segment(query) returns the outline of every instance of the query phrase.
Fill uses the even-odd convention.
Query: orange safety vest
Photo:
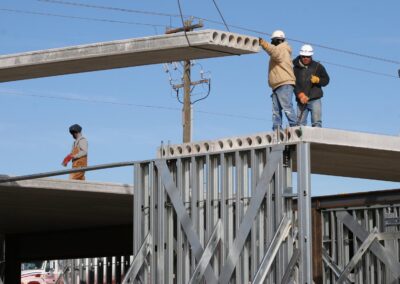
[[[88,156],[85,156],[75,159],[72,160],[72,168],[76,168],[87,167],[88,162],[87,157]],[[85,172],[77,172],[75,173],[71,173],[70,175],[70,179],[75,180],[85,180]],[[76,155],[80,151],[78,146],[77,146],[75,147],[74,147],[71,154],[74,155]]]

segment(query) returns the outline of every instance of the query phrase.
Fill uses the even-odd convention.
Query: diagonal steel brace
[[[322,258],[325,263],[333,272],[337,277],[339,277],[341,273],[341,269],[333,260],[329,255],[329,254],[325,248],[322,248]],[[354,279],[350,279],[350,275],[347,275],[347,279],[343,280],[347,283],[355,282],[352,280]]]
[[[182,227],[191,246],[193,254],[196,260],[196,261],[200,261],[204,251],[199,238],[189,215],[186,210],[178,189],[175,184],[166,162],[165,160],[156,160],[155,163],[158,170],[161,176],[161,182],[162,182],[174,208],[178,219]],[[204,273],[204,277],[208,283],[217,283],[217,279],[215,274],[210,265],[208,264]]]
[[[190,284],[199,283],[200,283],[206,268],[210,261],[213,256],[215,250],[217,246],[223,235],[222,224],[220,218],[214,228],[212,235],[210,237],[203,254],[199,261],[195,270],[189,282]]]
[[[289,233],[291,226],[291,220],[285,215],[284,215],[277,230],[262,260],[258,270],[253,279],[252,284],[263,283],[266,277],[278,251],[282,243],[287,237]]]
[[[367,250],[374,242],[377,238],[378,230],[376,227],[374,229],[368,236],[357,251],[353,256],[352,258],[346,266],[343,271],[339,277],[337,281],[337,283],[343,283],[347,277],[347,276],[354,268],[361,259],[363,255]]]
[[[370,247],[371,252],[378,258],[389,268],[395,278],[400,278],[400,263],[390,250],[386,248],[378,242],[373,242]],[[345,211],[341,211],[336,213],[337,218],[344,224],[346,225],[349,230],[363,242],[366,240],[369,234],[350,214]]]
[[[300,257],[300,250],[296,248],[293,251],[292,257],[291,258],[286,268],[286,270],[284,275],[282,278],[281,284],[288,284],[290,280],[290,278],[294,268],[298,262],[298,261]]]
[[[241,252],[245,243],[247,237],[252,227],[255,218],[261,205],[269,184],[282,159],[282,156],[284,148],[281,144],[273,147],[263,171],[262,175],[252,197],[248,208],[243,218],[239,228],[237,236],[235,239],[231,249],[220,274],[219,283],[229,283],[232,274],[235,268]]]
[[[147,255],[150,253],[151,248],[152,238],[150,232],[149,232],[146,237],[142,244],[131,265],[122,282],[122,284],[124,284],[133,283],[145,260]]]

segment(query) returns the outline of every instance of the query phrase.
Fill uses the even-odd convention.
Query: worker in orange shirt
[[[62,164],[65,168],[72,159],[72,168],[76,168],[87,167],[88,145],[86,138],[82,136],[82,128],[79,124],[75,124],[69,127],[69,133],[73,136],[74,140],[71,153],[67,155],[64,159]],[[85,172],[70,173],[70,179],[75,180],[85,180]]]

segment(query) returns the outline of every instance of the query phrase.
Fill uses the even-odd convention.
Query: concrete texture
[[[211,154],[238,149],[244,149],[252,147],[262,147],[279,144],[290,145],[296,144],[300,142],[307,142],[311,143],[311,173],[339,176],[372,179],[390,181],[400,181],[400,137],[347,131],[323,128],[301,127],[295,127],[281,132],[267,132],[250,135],[225,138],[212,141],[201,141],[192,143],[172,145],[167,145],[160,151],[159,149],[156,153],[163,153],[163,157],[179,157],[196,154]]]
[[[203,31],[187,32],[187,39],[183,33],[173,34],[98,43],[30,52],[0,56],[0,82],[4,82],[84,72],[162,63],[190,59],[196,59],[255,53],[259,51],[258,38],[215,30],[201,30]]]
[[[123,185],[50,179],[34,180],[0,184],[0,233],[7,234],[30,233],[48,231],[73,230],[83,228],[103,227],[127,225],[132,225],[133,188],[127,185]]]

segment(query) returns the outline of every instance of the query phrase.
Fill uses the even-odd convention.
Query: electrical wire
[[[191,45],[187,35],[186,28],[185,28],[186,26],[184,22],[183,12],[182,11],[181,4],[180,0],[177,0],[181,20],[184,33],[185,36],[189,47],[191,47],[197,49],[209,51],[219,53],[233,55],[241,55],[232,52],[219,50],[212,49],[204,47],[197,46],[193,46]]]
[[[63,96],[43,95],[24,93],[17,92],[13,91],[6,91],[0,90],[0,95],[9,95],[25,97],[29,97],[47,99],[59,100],[70,101],[74,101],[87,103],[102,104],[120,106],[136,107],[143,108],[158,109],[172,111],[177,111],[181,112],[182,110],[180,108],[163,106],[159,105],[134,104],[133,103],[117,102],[102,100],[79,98]],[[242,119],[262,121],[267,121],[267,119],[256,117],[244,115],[227,113],[206,111],[200,110],[196,110],[195,113],[207,114],[210,115]]]
[[[198,102],[206,99],[209,97],[211,90],[211,79],[208,79],[208,90],[207,94],[203,97],[193,101],[191,104],[193,105]]]
[[[36,0],[39,2],[45,2],[49,3],[66,5],[80,7],[97,9],[108,10],[123,12],[132,13],[143,14],[159,16],[170,17],[179,17],[179,15],[175,14],[162,13],[158,12],[147,11],[122,8],[107,6],[92,5],[88,4],[74,2],[57,0]]]
[[[398,79],[399,77],[386,73],[379,72],[373,71],[366,69],[355,67],[347,65],[339,64],[321,60],[323,63],[339,67],[348,69],[362,72],[371,74],[383,76],[393,78]]]
[[[46,13],[12,9],[0,8],[0,11],[35,15],[56,17],[72,19],[94,21],[99,22],[114,23],[147,26],[153,26],[157,32],[157,27],[167,27],[164,25],[150,24],[146,23],[132,22],[121,21],[106,19],[92,18]],[[90,8],[94,8],[112,10],[124,12],[137,13],[171,17],[180,17],[180,15],[153,12],[147,11],[118,8],[106,6],[102,6],[90,5],[72,2],[53,0],[38,0],[36,1],[85,7]],[[341,49],[327,46],[315,43],[311,43],[312,45],[333,51],[342,53],[376,60],[400,65],[400,61],[358,53],[351,51]],[[351,66],[332,63],[327,63],[329,64],[348,69],[378,75],[397,78],[397,77],[386,73],[382,73]],[[256,30],[234,25],[231,25],[231,27],[241,30],[258,34],[271,36],[270,34]],[[195,17],[196,18],[208,22],[220,25],[224,25],[223,23],[205,18]],[[301,43],[310,43],[292,38],[288,38],[288,40]]]
[[[135,10],[105,6],[89,5],[75,2],[56,0],[38,0],[36,1],[68,5],[78,6],[90,8],[102,9],[118,11],[122,12],[137,13],[151,15],[163,16],[170,17],[181,18],[181,15],[167,13],[160,13],[156,12],[139,10]],[[336,52],[365,58],[384,62],[393,64],[400,65],[400,61],[392,59],[380,57],[372,55],[364,54],[352,51],[329,46],[293,38],[287,38],[288,40],[304,44],[310,44],[320,48],[325,49]],[[265,35],[270,36],[272,34],[261,31],[254,29],[241,26],[235,25],[230,24],[229,26],[236,29],[249,32],[260,35]],[[226,26],[226,23],[218,21],[196,16],[191,16],[193,18],[218,25]],[[190,17],[188,16],[182,15],[184,17]]]
[[[214,5],[216,8],[226,28],[230,33],[230,30],[224,18],[222,13],[219,8],[215,0],[212,0],[214,4]]]
[[[186,28],[185,29],[186,25],[185,24],[183,15],[182,10],[181,4],[180,0],[177,0],[177,2],[180,14],[181,21],[185,37],[187,41],[189,47],[191,47],[191,45],[187,35]]]
[[[115,20],[100,18],[94,18],[82,17],[76,16],[64,15],[49,13],[38,12],[23,10],[14,9],[0,8],[0,11],[16,13],[25,14],[44,16],[55,17],[71,19],[82,20],[94,21],[99,22],[114,23],[123,24],[136,25],[154,27],[166,27],[166,25],[162,25],[145,23],[135,22],[131,22]]]
[[[176,97],[177,101],[183,105],[185,103],[180,99],[179,94],[179,88],[177,88],[176,91]]]

